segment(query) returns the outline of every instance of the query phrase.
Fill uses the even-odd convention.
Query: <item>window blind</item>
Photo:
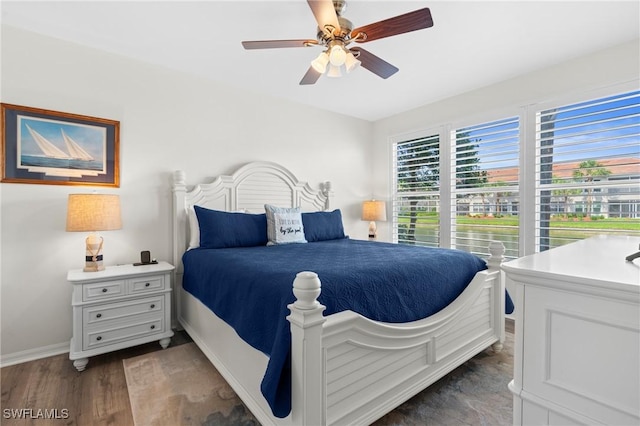
[[[494,240],[502,241],[506,248],[505,257],[517,257],[519,253],[518,217],[519,195],[519,117],[511,117],[453,130],[451,134],[451,174],[452,214],[451,221],[452,225],[451,246],[483,256],[488,256],[488,244]]]
[[[640,92],[637,91],[538,111],[536,117],[536,251],[542,251],[598,234],[640,235]]]
[[[394,185],[393,210],[393,218],[394,242],[437,247],[440,241],[439,228],[440,153],[440,142],[439,135],[432,135],[393,144]]]

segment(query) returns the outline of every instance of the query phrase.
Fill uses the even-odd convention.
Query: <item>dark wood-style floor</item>
[[[89,358],[89,363],[85,371],[79,373],[65,354],[5,367],[0,369],[1,379],[1,409],[0,425],[32,425],[36,426],[55,425],[76,425],[80,426],[107,425],[127,426],[133,425],[133,421],[122,360],[162,349],[157,341],[146,344]],[[174,334],[170,346],[175,346],[192,341],[184,331]],[[22,419],[14,418],[16,410],[22,414]],[[45,421],[44,416],[54,417]]]
[[[74,368],[67,354],[60,355],[6,367],[0,369],[1,377],[1,403],[2,413],[0,423],[4,426],[17,426],[74,425],[83,426],[106,425],[124,426],[133,425],[133,420],[122,360],[161,349],[157,341],[147,344],[89,358],[89,363],[85,371],[79,372]],[[176,346],[192,340],[183,330],[172,337],[171,346]],[[65,417],[65,409],[68,417],[49,420],[42,419],[42,412],[37,410],[44,410]],[[22,412],[28,418],[16,419],[11,417],[11,410],[30,409]],[[513,333],[514,325],[513,320],[506,320],[506,330]]]

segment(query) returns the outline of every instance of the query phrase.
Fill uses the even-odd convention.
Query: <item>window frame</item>
[[[536,118],[537,112],[567,105],[585,102],[638,90],[638,79],[574,92],[562,93],[550,99],[534,100],[527,104],[505,106],[479,113],[472,113],[413,131],[394,135],[388,138],[389,179],[390,199],[393,203],[395,183],[393,152],[395,143],[438,134],[440,143],[440,247],[452,248],[452,210],[455,206],[452,202],[451,181],[450,183],[452,154],[451,144],[456,142],[450,138],[452,130],[473,126],[478,123],[495,121],[508,117],[519,117],[519,200],[518,204],[519,228],[519,257],[536,253],[537,242],[536,237],[536,154],[537,150],[536,129]],[[395,237],[396,233],[394,217],[392,221],[391,235]]]

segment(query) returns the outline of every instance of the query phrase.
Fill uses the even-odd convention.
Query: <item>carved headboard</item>
[[[219,176],[209,183],[201,183],[188,190],[186,182],[186,175],[184,171],[174,171],[173,184],[174,203],[173,216],[173,261],[179,274],[182,270],[181,258],[188,246],[189,237],[188,210],[194,205],[224,211],[235,211],[246,210],[252,213],[264,213],[264,204],[271,204],[283,207],[300,207],[304,211],[328,210],[330,183],[325,181],[318,190],[312,189],[308,183],[299,180],[287,169],[277,164],[269,162],[252,162],[243,166],[232,174]],[[176,280],[176,286],[181,283]]]

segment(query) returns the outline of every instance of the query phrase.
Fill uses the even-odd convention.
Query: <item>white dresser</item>
[[[170,325],[171,297],[170,275],[174,267],[165,261],[154,264],[136,266],[130,265],[111,266],[100,272],[85,272],[81,269],[68,271],[67,279],[73,286],[72,300],[73,320],[73,336],[70,343],[70,359],[79,372],[84,370],[88,362],[88,357],[156,340],[165,348],[169,345],[173,332]]]
[[[515,288],[516,319],[514,367],[514,379],[509,386],[514,395],[514,425],[566,425],[583,424],[640,425],[640,259],[628,263],[625,257],[638,251],[640,237],[599,236],[504,263],[503,267],[509,284]]]

